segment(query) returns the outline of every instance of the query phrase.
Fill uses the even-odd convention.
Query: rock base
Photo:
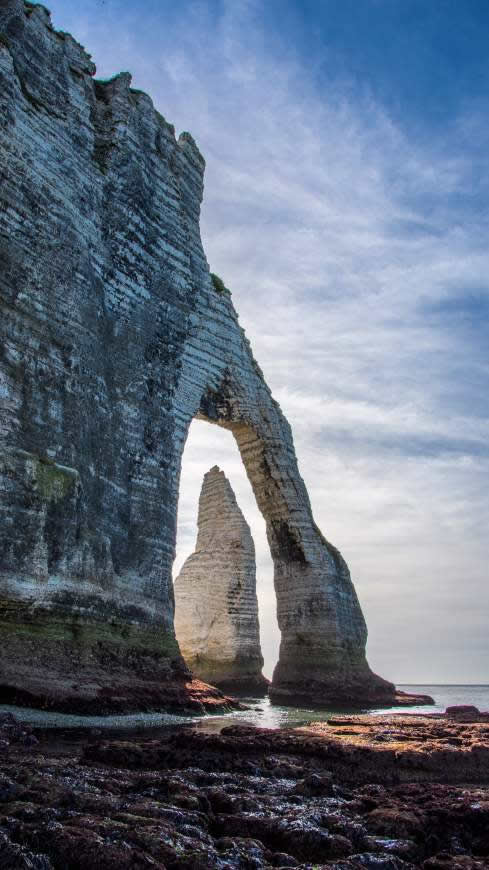
[[[9,652],[0,660],[0,703],[46,709],[67,713],[94,715],[122,714],[140,712],[225,712],[236,708],[238,704],[204,681],[193,679],[180,654],[173,632],[163,630],[157,625],[139,623],[129,625],[110,617],[110,610],[99,610],[97,622],[85,614],[68,622],[66,609],[54,607],[50,610],[11,604],[9,610],[0,600],[0,647]]]
[[[233,695],[255,697],[265,697],[268,693],[270,681],[261,674],[253,677],[244,677],[240,679],[235,678],[216,682],[216,687],[227,694]]]
[[[7,685],[0,685],[0,703],[79,715],[105,715],[156,712],[199,715],[212,713],[220,714],[243,708],[239,701],[224,694],[216,688],[198,680],[185,679],[168,681],[164,683],[139,681],[135,679],[130,685],[124,682],[119,683],[115,680],[109,685],[94,685],[78,687],[71,694],[55,693],[55,683],[51,683],[49,692],[44,691],[40,687],[34,692]]]
[[[336,709],[355,710],[426,705],[434,705],[432,696],[408,693],[397,690],[394,685],[372,673],[364,679],[354,683],[343,682],[333,683],[327,683],[310,681],[306,684],[271,683],[268,692],[272,703],[285,706],[304,706],[328,709]]]
[[[397,690],[392,703],[391,706],[402,707],[407,707],[427,705],[434,705],[434,700],[431,696],[422,694],[408,693]]]

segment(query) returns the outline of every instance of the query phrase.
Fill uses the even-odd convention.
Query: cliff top
[[[27,58],[22,56],[27,46],[22,45],[26,26],[44,31],[51,43],[51,52],[59,57],[59,62],[52,65],[60,72],[64,68],[76,77],[83,77],[91,82],[95,100],[103,90],[105,102],[109,102],[114,95],[123,96],[134,105],[146,104],[148,110],[153,111],[180,148],[202,173],[205,166],[205,161],[191,134],[185,131],[176,138],[174,128],[155,107],[151,97],[142,90],[131,88],[132,75],[128,72],[120,72],[107,79],[95,79],[96,67],[90,55],[80,43],[69,33],[53,28],[50,9],[41,4],[32,3],[27,0],[3,0],[0,10],[0,50],[3,46],[9,51],[15,62],[17,74],[22,77],[22,85],[27,97],[29,93],[29,81],[22,74]],[[36,108],[43,108],[42,103],[38,103]]]

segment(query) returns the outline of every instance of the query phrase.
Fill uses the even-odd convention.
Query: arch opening
[[[195,419],[218,425],[213,431],[229,430],[235,440],[258,507],[266,524],[266,535],[273,563],[274,588],[280,637],[279,655],[269,688],[270,699],[277,703],[295,704],[304,700],[321,705],[333,703],[376,705],[383,698],[393,696],[394,686],[371,672],[365,654],[367,632],[365,622],[347,565],[339,552],[322,534],[314,520],[306,487],[299,471],[290,426],[266,385],[261,371],[251,356],[248,341],[232,318],[232,335],[212,336],[205,348],[198,347],[200,380],[195,380],[195,358],[188,373],[183,366],[175,406],[178,410],[174,442],[174,475],[172,481],[175,508],[177,503],[182,456],[191,422]],[[210,352],[216,367],[209,370],[202,364]],[[199,633],[197,656],[204,649]],[[197,602],[193,612],[199,614]],[[221,661],[214,656],[211,663]]]
[[[197,522],[199,499],[204,476],[216,463],[224,472],[235,494],[237,503],[250,527],[256,554],[256,588],[258,604],[261,649],[264,660],[263,673],[270,680],[278,658],[280,635],[277,620],[273,562],[267,538],[265,521],[260,511],[240,453],[236,436],[230,429],[198,415],[191,423],[182,458],[177,520],[176,555],[173,568],[173,581],[177,578],[186,560],[195,550],[197,535]]]

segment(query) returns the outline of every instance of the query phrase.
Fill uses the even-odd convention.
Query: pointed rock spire
[[[255,548],[249,527],[238,505],[232,488],[224,473],[215,465],[204,477],[199,503],[197,540],[195,551],[186,561],[174,584],[176,608],[175,617],[176,633],[184,659],[197,677],[229,690],[264,691],[268,683],[261,673],[263,662],[260,646],[256,579]]]

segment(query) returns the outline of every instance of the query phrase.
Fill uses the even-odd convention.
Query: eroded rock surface
[[[255,548],[249,527],[238,505],[232,488],[223,471],[216,466],[205,475],[199,500],[198,533],[195,551],[186,561],[174,585],[176,610],[175,615],[175,629],[181,651],[187,664],[196,675],[208,682],[230,691],[266,692],[268,682],[262,675],[263,660],[260,645],[256,575]]]
[[[274,562],[281,649],[273,680],[273,697],[281,701],[313,698],[318,702],[388,703],[394,687],[371,673],[365,658],[366,627],[346,563],[315,526],[305,485],[298,471],[290,428],[256,364],[228,293],[211,280],[198,229],[205,163],[189,133],[178,137],[145,94],[131,88],[131,76],[124,72],[109,81],[95,81],[92,59],[70,35],[54,31],[45,8],[18,0],[3,0],[0,6],[0,348],[0,642],[2,649],[0,684],[4,697],[56,706],[81,703],[137,709],[145,694],[154,709],[165,704],[165,686],[188,679],[174,634],[172,570],[181,456],[191,421],[196,415],[233,431],[264,518]]]
[[[334,767],[339,757],[326,737],[232,726],[215,735],[184,730],[155,736],[127,734],[108,738],[30,731],[0,717],[0,739],[5,733],[8,746],[0,752],[0,866],[40,870],[133,870],[152,867],[158,870],[259,870],[294,867],[304,870],[415,870],[479,870],[489,863],[489,796],[487,787],[468,781],[460,785],[395,780],[396,763],[377,769],[375,782],[365,780],[367,766],[350,759],[345,780]],[[487,753],[479,772],[488,775]],[[445,775],[441,758],[438,771]]]

